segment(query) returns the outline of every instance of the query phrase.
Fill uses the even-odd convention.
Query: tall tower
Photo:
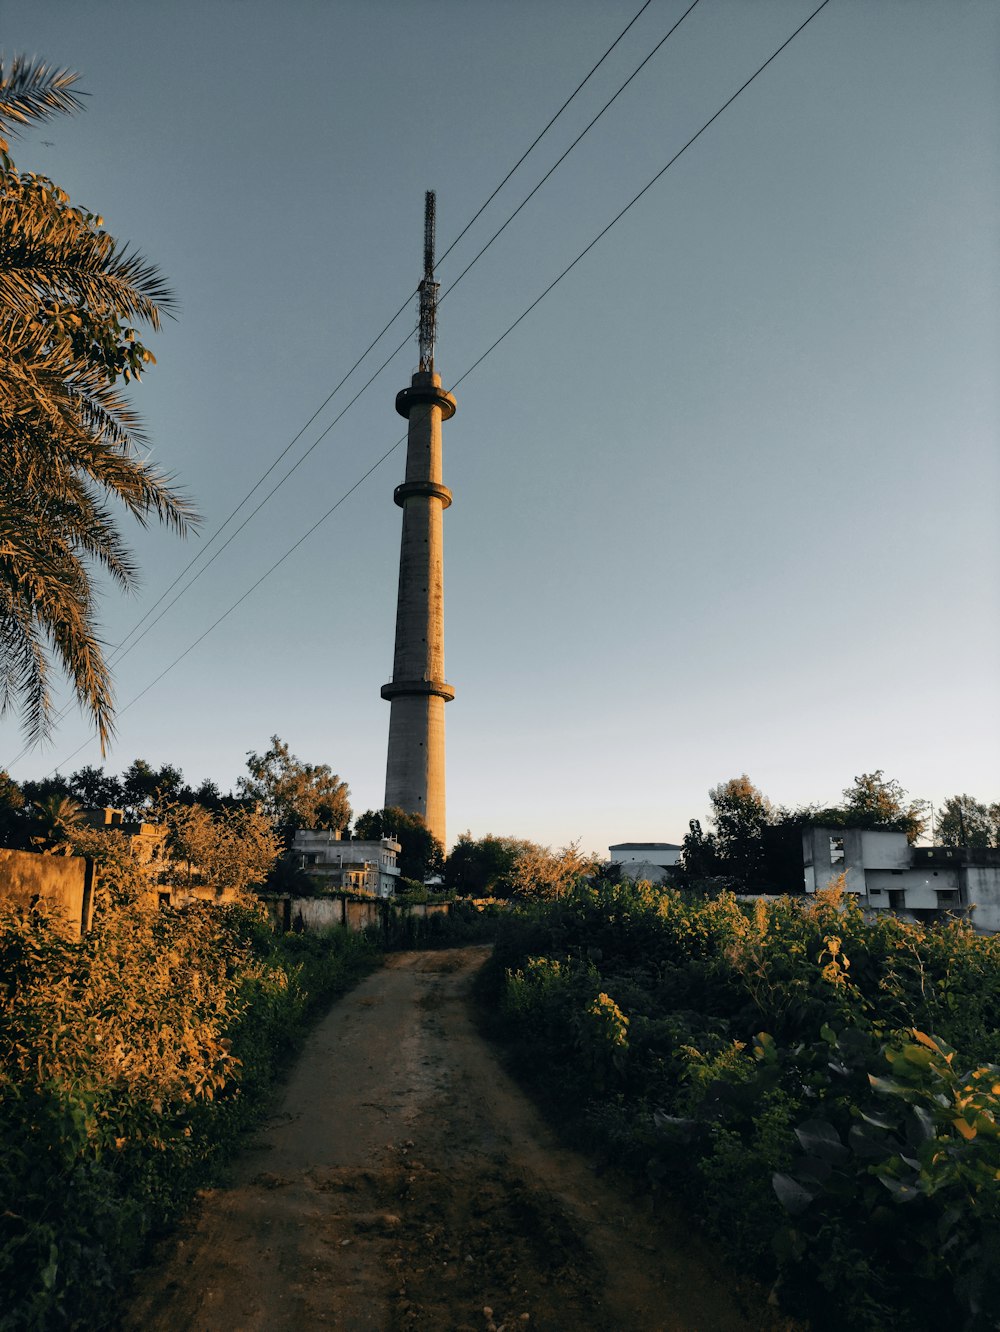
[[[384,804],[422,815],[433,834],[444,844],[446,831],[444,705],[454,697],[454,690],[444,679],[443,556],[442,516],[453,497],[442,481],[441,423],[456,412],[455,397],[443,390],[434,363],[438,284],[434,281],[435,194],[429,190],[425,200],[424,276],[419,286],[419,368],[408,387],[396,394],[395,409],[409,421],[405,481],[394,489],[394,502],[403,509],[393,677],[380,691],[391,704]]]

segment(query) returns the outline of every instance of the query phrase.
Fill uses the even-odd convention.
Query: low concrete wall
[[[291,898],[291,924],[293,929],[302,929],[308,932],[320,931],[344,925],[343,898]]]
[[[50,912],[63,920],[71,937],[79,939],[83,931],[91,927],[93,910],[94,870],[92,862],[80,857],[49,856],[38,853],[16,851],[0,848],[0,896],[27,909],[43,902]]]
[[[420,919],[449,914],[451,903],[434,903],[397,905],[390,899],[359,899],[341,895],[305,898],[283,895],[265,899],[264,904],[273,928],[280,932],[296,929],[311,932],[342,926],[354,932],[359,932],[369,928],[386,928],[393,918],[400,920],[410,916]]]
[[[345,899],[344,904],[344,923],[349,930],[359,932],[367,928],[381,926],[382,910],[380,901],[370,901]]]

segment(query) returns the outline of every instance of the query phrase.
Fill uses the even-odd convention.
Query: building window
[[[843,864],[845,859],[844,844],[844,838],[841,836],[829,836],[829,843],[830,865]]]

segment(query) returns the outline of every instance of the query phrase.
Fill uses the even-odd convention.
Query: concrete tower
[[[422,815],[431,831],[444,845],[446,832],[444,704],[454,698],[454,690],[444,679],[443,558],[442,516],[453,497],[442,481],[441,423],[456,412],[455,398],[441,388],[441,378],[433,369],[438,285],[434,279],[435,195],[427,192],[425,214],[424,276],[419,288],[419,367],[409,386],[396,396],[395,409],[409,421],[405,481],[394,489],[394,502],[403,509],[393,677],[380,691],[391,704],[384,804]]]

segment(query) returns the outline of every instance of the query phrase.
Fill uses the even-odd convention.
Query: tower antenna
[[[419,370],[425,372],[433,372],[436,331],[437,300],[439,285],[434,278],[435,224],[436,220],[436,197],[434,191],[427,191],[425,195],[424,252],[424,276],[419,285]]]

